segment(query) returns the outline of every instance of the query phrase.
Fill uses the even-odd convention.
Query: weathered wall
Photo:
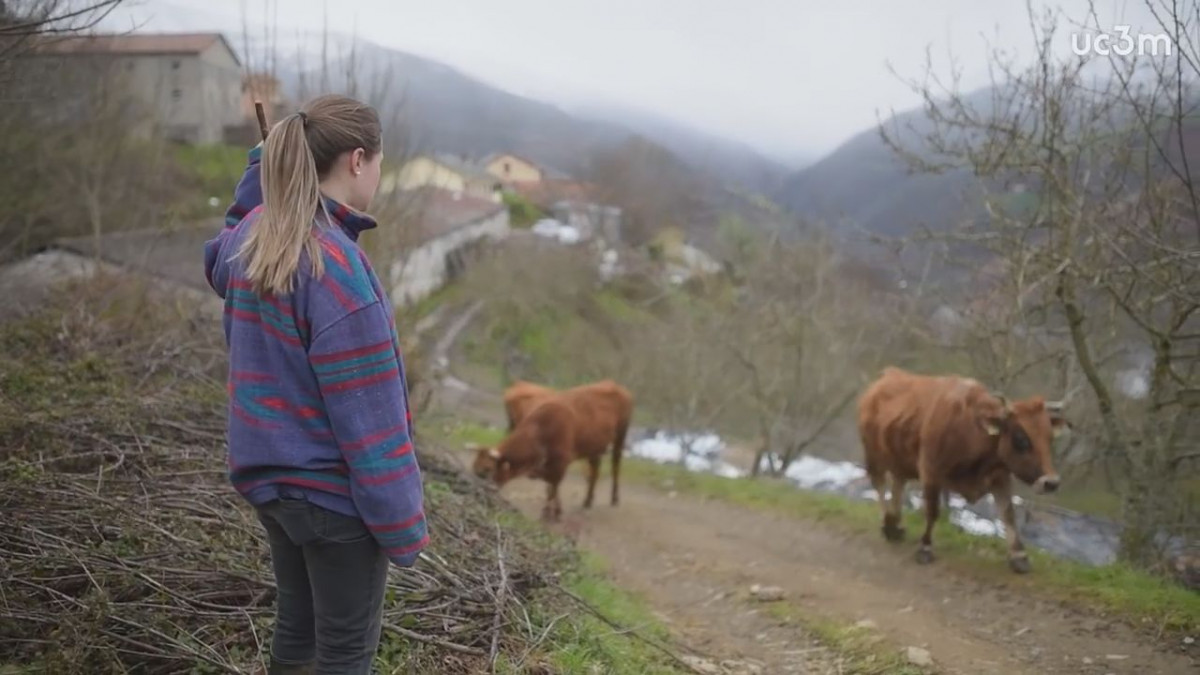
[[[507,236],[509,231],[509,218],[507,209],[500,209],[495,213],[484,218],[451,231],[418,247],[402,259],[394,263],[391,268],[392,287],[390,293],[392,301],[399,306],[408,305],[418,301],[442,287],[448,279],[450,271],[448,258],[456,251],[460,251],[475,242],[487,239],[498,240]]]

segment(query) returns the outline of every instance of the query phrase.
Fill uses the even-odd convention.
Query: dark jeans
[[[306,673],[348,675],[369,675],[380,637],[384,594],[389,562],[363,522],[312,504],[298,490],[256,509],[268,535],[277,590],[277,618],[271,650],[271,675]]]

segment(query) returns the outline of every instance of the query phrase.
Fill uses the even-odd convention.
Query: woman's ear
[[[350,159],[350,168],[353,175],[357,176],[361,174],[365,160],[365,150],[362,148],[357,148],[351,152]]]

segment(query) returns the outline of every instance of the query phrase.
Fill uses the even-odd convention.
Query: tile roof
[[[100,258],[134,271],[166,279],[187,286],[204,290],[208,289],[204,274],[202,250],[204,243],[221,230],[222,218],[211,218],[201,223],[173,230],[139,230],[109,233],[101,237]],[[96,255],[95,239],[89,236],[59,239],[55,247],[87,257]]]
[[[239,62],[237,55],[221,33],[174,33],[148,34],[120,34],[72,36],[46,39],[36,48],[43,53],[74,54],[87,54],[110,53],[128,55],[188,54],[200,54],[218,43],[223,43]]]
[[[493,215],[507,208],[504,204],[466,194],[456,196],[452,191],[431,187],[423,187],[412,191],[420,239],[422,243],[441,236],[461,227]]]

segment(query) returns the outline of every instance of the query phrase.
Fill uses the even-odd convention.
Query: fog
[[[381,45],[436,59],[509,91],[557,104],[569,110],[598,105],[633,108],[670,118],[690,127],[744,142],[769,156],[790,163],[822,155],[887,114],[915,106],[919,100],[902,79],[922,77],[928,55],[940,78],[957,71],[961,86],[970,89],[989,84],[988,56],[997,46],[1019,61],[1033,58],[1033,38],[1026,3],[985,0],[924,0],[920,3],[862,0],[834,3],[792,0],[536,0],[417,2],[410,0],[203,0],[145,0],[129,4],[111,17],[106,27],[125,28],[135,25],[149,31],[240,29],[244,11],[253,29],[270,22],[282,36],[319,29],[327,22],[332,31],[353,34]],[[1098,2],[1094,24],[1109,32],[1116,24],[1154,26],[1147,7],[1137,0],[1128,3]],[[1051,5],[1073,19],[1088,20],[1087,0],[1069,0]],[[1071,27],[1066,23],[1053,47],[1064,56],[1071,54]],[[1049,5],[1034,3],[1036,13]]]

